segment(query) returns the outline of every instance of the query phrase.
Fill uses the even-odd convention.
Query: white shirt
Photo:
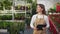
[[[34,25],[33,25],[35,21],[37,14],[36,14],[32,16],[31,23],[30,24],[31,28],[34,28]],[[44,19],[47,25],[46,28],[49,28],[50,24],[49,26],[49,21],[48,16],[44,15]],[[43,18],[43,15],[38,15],[38,18]]]

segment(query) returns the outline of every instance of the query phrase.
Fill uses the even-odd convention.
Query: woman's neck
[[[42,13],[38,13],[38,15],[42,15]]]

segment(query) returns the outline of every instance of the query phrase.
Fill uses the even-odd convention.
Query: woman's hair
[[[43,9],[42,14],[46,14],[45,7],[43,4],[36,4],[38,5]]]

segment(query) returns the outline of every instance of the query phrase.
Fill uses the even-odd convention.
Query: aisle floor
[[[29,28],[27,28],[24,30],[24,34],[33,34],[33,29]],[[0,34],[8,34],[8,32],[0,32]],[[51,34],[51,33],[47,28],[47,34]],[[20,34],[23,34],[23,32],[20,32]]]
[[[26,29],[24,32],[24,34],[33,34],[33,29]],[[52,33],[48,30],[50,29],[48,29],[46,30],[47,34],[51,34]]]

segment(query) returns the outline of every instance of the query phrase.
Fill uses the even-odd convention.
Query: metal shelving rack
[[[27,11],[28,12],[31,14],[31,9],[28,11],[26,9],[26,8],[24,9],[26,10],[15,10],[14,6],[17,5],[18,2],[18,4],[26,7],[27,4],[29,4],[31,6],[33,6],[31,4],[32,3],[27,3],[27,1],[23,0],[13,0],[13,3],[11,7],[11,10],[5,10],[5,9],[2,11],[0,13],[3,12],[3,14],[0,14],[1,15],[12,15],[12,20],[2,20],[5,21],[15,21],[20,22],[21,21],[21,22],[26,20],[16,20],[14,18],[14,14],[18,13],[22,14],[20,13],[24,13],[25,18],[29,18],[27,16]],[[10,14],[5,14],[7,13],[12,13]],[[29,7],[31,8],[33,8],[31,7]],[[19,4],[19,3],[20,3],[21,4]],[[0,19],[0,21],[1,21],[1,20]]]
[[[28,4],[27,1],[24,0],[20,0],[18,1],[16,0],[14,3],[16,3],[16,1],[19,2],[18,4],[20,5],[25,6],[25,10],[14,10],[15,13],[20,13],[21,14],[22,13],[26,14],[24,15],[26,19],[27,18],[27,12],[29,12],[30,14],[30,15],[32,10],[31,9],[28,11],[26,10],[26,6]],[[30,2],[29,5],[31,5],[31,7],[30,8],[32,8],[32,6]],[[20,11],[20,12],[17,12],[17,11]],[[20,2],[22,2],[21,4]],[[19,2],[19,1],[21,1]],[[14,5],[16,5],[14,4]],[[20,3],[20,4],[19,4]],[[25,20],[24,21],[25,21]]]
[[[11,7],[11,10],[7,10],[4,7],[3,10],[0,10],[0,15],[12,15],[12,19],[11,20],[2,20],[0,19],[0,21],[13,22],[14,23],[14,22],[19,22],[20,23],[21,22],[21,23],[25,23],[26,20],[26,18],[32,18],[27,16],[27,12],[31,14],[33,14],[31,12],[32,11],[32,4],[31,3],[27,3],[27,1],[24,0],[19,0],[19,1],[18,0],[12,0],[13,3]],[[30,5],[30,9],[27,11],[25,7],[25,10],[15,10],[14,6],[15,7],[15,3],[16,3],[16,1],[18,1],[17,3],[22,6],[25,6],[26,7],[27,6],[27,4],[29,4]],[[16,20],[14,19],[15,16],[14,16],[14,14],[20,13],[21,14],[21,13],[24,13],[25,19],[24,20]],[[21,2],[22,1],[22,2]],[[20,3],[20,4],[19,3]]]

